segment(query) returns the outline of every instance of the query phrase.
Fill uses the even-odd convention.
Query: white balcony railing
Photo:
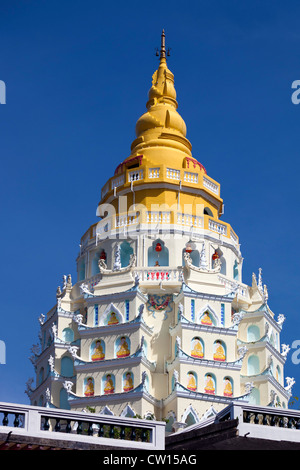
[[[227,236],[227,226],[210,219],[209,220],[209,230],[216,232],[223,235]]]
[[[198,182],[198,174],[196,173],[188,172],[184,172],[184,182],[197,184]]]
[[[135,271],[139,278],[140,282],[154,283],[169,282],[181,282],[182,274],[182,270],[177,268],[163,267],[149,267],[145,268],[136,268]]]
[[[203,177],[203,186],[210,190],[212,192],[216,194],[217,195],[219,195],[219,186],[211,181],[205,177]]]
[[[142,180],[144,176],[143,175],[143,171],[142,169],[140,170],[132,171],[128,173],[128,178],[129,182],[138,181],[138,180]]]
[[[56,448],[61,444],[65,449],[67,441],[72,449],[83,445],[100,446],[107,448],[139,449],[158,450],[164,449],[165,441],[165,423],[152,420],[129,418],[117,416],[48,408],[6,403],[0,403],[0,433],[7,435],[10,430],[16,441],[17,436],[23,436],[43,445],[53,442]]]
[[[167,168],[166,171],[166,176],[169,180],[170,179],[180,180],[180,170],[173,169],[171,168]]]
[[[150,168],[149,171],[149,178],[153,179],[154,178],[159,178],[160,170],[159,166],[158,168]]]

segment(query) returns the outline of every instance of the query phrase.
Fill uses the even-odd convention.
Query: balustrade
[[[13,428],[14,438],[18,435],[25,435],[36,440],[41,439],[60,440],[86,443],[89,436],[92,440],[93,444],[103,444],[131,449],[164,449],[164,435],[165,423],[153,420],[139,419],[109,415],[90,413],[30,406],[0,403],[0,432],[7,434],[7,429]]]

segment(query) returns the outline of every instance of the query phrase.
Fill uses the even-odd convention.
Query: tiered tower
[[[203,417],[221,410],[233,400],[242,400],[256,404],[288,406],[291,383],[284,387],[284,367],[288,345],[281,352],[280,336],[284,316],[276,318],[269,307],[267,289],[262,285],[261,270],[250,286],[242,282],[242,258],[238,237],[231,225],[219,219],[223,213],[223,202],[220,196],[220,185],[208,175],[203,165],[192,156],[192,146],[186,136],[186,125],[179,113],[173,75],[167,66],[165,36],[162,32],[158,67],[153,76],[145,112],[136,122],[136,138],[132,143],[130,156],[119,164],[113,176],[104,184],[97,210],[99,221],[90,227],[82,238],[77,263],[78,278],[76,284],[68,275],[57,291],[57,304],[41,319],[40,345],[34,348],[32,359],[36,372],[36,386],[29,382],[27,391],[32,404],[79,410],[91,407],[97,412],[127,415],[153,416],[157,419],[168,419],[167,429],[171,430],[197,422]]]

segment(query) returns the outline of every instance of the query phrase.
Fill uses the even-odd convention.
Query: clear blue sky
[[[287,345],[300,338],[299,289],[299,143],[300,106],[291,102],[292,82],[300,78],[300,4],[296,1],[257,0],[247,1],[166,1],[155,4],[140,1],[108,2],[89,0],[32,1],[0,0],[0,36],[1,52],[0,79],[7,83],[6,105],[0,105],[1,205],[1,306],[0,339],[6,342],[6,365],[0,365],[0,401],[29,403],[24,391],[26,380],[35,374],[29,359],[31,346],[38,341],[38,317],[54,306],[56,289],[65,273],[76,277],[75,261],[81,236],[96,219],[96,209],[102,187],[119,163],[130,154],[136,120],[144,111],[152,75],[158,64],[154,51],[159,46],[161,30],[165,28],[167,45],[172,50],[167,64],[174,74],[180,112],[187,125],[189,139],[193,145],[193,154],[206,168],[209,175],[221,183],[221,194],[225,203],[224,220],[230,222],[240,238],[244,262],[243,279],[248,285],[260,266],[269,291],[269,305],[276,315],[282,313],[286,316],[281,339]],[[300,365],[292,364],[292,350],[286,362],[285,375],[296,378],[293,394],[300,394]]]

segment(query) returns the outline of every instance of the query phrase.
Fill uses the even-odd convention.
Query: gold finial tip
[[[163,28],[161,36],[161,44],[160,55],[160,59],[165,58],[166,58],[166,54],[165,41],[165,33]]]

